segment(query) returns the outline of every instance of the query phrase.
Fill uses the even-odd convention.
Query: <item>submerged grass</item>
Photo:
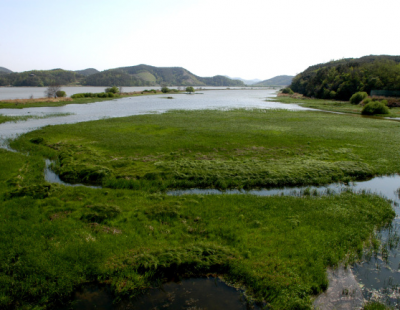
[[[29,119],[41,119],[53,117],[59,117],[71,115],[71,113],[51,113],[53,114],[39,115],[34,115],[14,116],[8,116],[0,114],[0,123],[11,122],[25,121]]]
[[[258,110],[208,111],[175,111],[159,115],[145,115],[69,125],[49,126],[22,136],[10,144],[30,156],[0,150],[0,309],[52,308],[69,301],[73,291],[81,284],[96,281],[110,284],[117,296],[138,294],[140,290],[159,284],[171,275],[223,274],[229,281],[246,286],[249,295],[275,309],[310,309],[313,297],[327,288],[326,268],[342,262],[351,262],[361,255],[365,245],[378,245],[373,232],[391,222],[395,214],[387,200],[372,194],[345,192],[339,195],[291,197],[258,197],[251,195],[197,195],[169,196],[162,193],[161,189],[189,187],[250,187],[285,184],[313,184],[364,178],[374,174],[400,172],[400,164],[397,160],[400,149],[399,124],[371,119],[353,118],[320,113]],[[91,183],[101,183],[112,188],[97,189],[46,184],[43,179],[44,157],[56,160],[55,168],[64,180]]]
[[[18,109],[36,107],[56,107],[63,106],[67,104],[83,104],[113,100],[126,97],[130,97],[148,95],[154,95],[154,93],[144,92],[134,92],[130,93],[124,93],[118,97],[104,98],[95,97],[79,98],[46,98],[26,99],[4,100],[0,101],[0,109],[6,108],[9,109]],[[160,91],[155,94],[161,94]]]

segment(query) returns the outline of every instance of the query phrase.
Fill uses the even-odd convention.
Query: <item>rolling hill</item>
[[[200,77],[181,67],[155,67],[141,64],[136,66],[127,67],[123,67],[107,70],[91,75],[86,78],[85,85],[96,86],[118,85],[123,86],[153,86],[157,85],[178,86],[244,86],[244,82],[230,79],[224,76],[204,77]]]
[[[0,86],[4,86],[8,85],[15,86],[47,86],[53,83],[64,85],[107,86],[157,86],[161,85],[174,86],[224,86],[222,87],[236,86],[240,87],[246,85],[241,81],[231,79],[221,75],[210,77],[201,77],[196,75],[181,67],[155,67],[147,65],[136,65],[138,66],[124,67],[106,70],[101,72],[92,68],[82,70],[72,71],[60,69],[46,70],[35,70],[16,73],[4,68],[3,69],[11,72],[4,72],[0,78]]]
[[[376,55],[371,55],[358,58],[349,58],[311,66],[294,78],[290,87],[294,91],[309,97],[321,98],[325,99],[330,98],[330,99],[347,100],[355,93],[359,91],[363,91],[369,93],[373,90],[377,90],[400,91],[400,56]]]
[[[0,74],[8,74],[14,72],[6,68],[2,67],[0,67]]]
[[[290,85],[294,76],[285,75],[282,75],[274,77],[273,78],[262,81],[252,85],[253,86],[285,86]]]
[[[80,70],[76,70],[73,72],[77,72],[75,73],[85,76],[87,76],[98,73],[99,71],[97,69],[91,68],[87,68],[89,69]]]

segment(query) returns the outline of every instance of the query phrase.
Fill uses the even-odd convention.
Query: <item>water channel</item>
[[[160,95],[125,98],[82,105],[72,104],[61,107],[15,109],[1,109],[0,113],[6,115],[42,115],[58,113],[74,113],[68,116],[39,119],[31,119],[15,123],[11,122],[0,124],[0,142],[3,147],[7,147],[7,140],[44,126],[87,121],[105,118],[152,113],[161,113],[175,109],[221,109],[244,108],[310,110],[293,104],[289,105],[265,101],[265,98],[274,96],[276,90],[207,90],[200,94],[192,95],[181,94],[173,95],[174,100],[165,100],[165,96]],[[398,189],[400,188],[400,175],[393,175],[374,178],[370,180],[348,184],[332,184],[321,187],[305,187],[273,189],[265,189],[246,191],[232,190],[223,192],[223,194],[235,194],[248,193],[261,196],[278,195],[316,195],[338,193],[344,190],[367,191],[381,194],[392,201],[396,216],[392,223],[391,227],[380,232],[382,243],[386,245],[387,252],[374,255],[366,255],[362,261],[352,267],[352,271],[362,290],[365,299],[378,299],[398,308],[400,297],[400,275],[399,271],[400,255],[398,244],[400,228],[400,201]],[[136,304],[125,301],[117,305],[110,303],[110,294],[106,288],[83,287],[76,295],[75,309],[159,309],[166,307],[172,309],[220,309],[225,307],[231,309],[245,309],[258,306],[248,304],[244,301],[241,292],[226,285],[217,278],[199,278],[197,279],[185,279],[167,284],[158,290],[151,290],[140,299],[135,300]],[[202,298],[219,290],[219,296],[228,296],[233,292],[235,297],[229,297],[219,298],[221,302],[235,300],[236,305],[220,304],[215,308],[207,304],[208,297]],[[189,190],[169,192],[173,195],[196,194],[221,194],[221,192],[211,189],[206,190],[193,189]],[[48,182],[64,183],[50,169],[46,167],[45,177]],[[90,307],[86,300],[88,296],[93,299]],[[183,294],[190,291],[194,295]]]

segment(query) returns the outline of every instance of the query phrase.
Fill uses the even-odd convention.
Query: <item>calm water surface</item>
[[[71,309],[72,310],[124,310],[132,309],[139,310],[147,310],[152,309],[156,310],[165,309],[217,310],[224,309],[235,310],[262,309],[256,305],[247,303],[242,291],[227,285],[218,278],[210,277],[208,278],[200,278],[182,279],[181,281],[171,282],[162,285],[160,289],[151,289],[136,298],[123,300],[117,303],[113,302],[114,298],[109,287],[92,284],[87,285],[75,292],[74,299],[72,306],[67,307],[61,310]]]
[[[131,97],[87,104],[71,104],[59,107],[26,108],[22,109],[0,109],[0,114],[11,116],[32,115],[37,115],[42,116],[57,113],[72,113],[73,115],[58,117],[53,117],[42,119],[30,119],[26,121],[15,123],[11,122],[0,124],[0,139],[5,140],[47,125],[52,125],[81,122],[101,119],[106,118],[153,113],[162,113],[169,110],[180,109],[190,110],[209,109],[257,108],[267,109],[274,108],[296,110],[311,110],[309,109],[300,107],[294,104],[284,104],[273,102],[266,102],[265,98],[275,96],[276,90],[207,90],[202,93],[190,94],[180,94],[174,95],[172,100],[166,99],[166,95],[155,95],[149,96]]]
[[[32,97],[35,98],[41,98],[45,97],[45,93],[48,87],[0,87],[0,100],[13,99],[27,99]],[[92,86],[88,87],[84,86],[85,87],[61,87],[61,90],[65,91],[68,96],[78,93],[85,93],[89,92],[94,93],[104,92],[105,88],[107,88],[103,86],[99,87]],[[154,89],[159,90],[162,88],[158,86],[147,86],[145,87],[122,87],[122,92],[131,92],[147,90]],[[227,89],[227,87],[201,87],[201,89]],[[230,89],[253,89],[250,87],[243,88],[241,87],[230,87]],[[170,86],[170,88],[179,88],[176,86]],[[259,89],[268,89],[266,88],[256,88]],[[195,89],[199,89],[196,86]],[[184,89],[183,87],[180,88]]]

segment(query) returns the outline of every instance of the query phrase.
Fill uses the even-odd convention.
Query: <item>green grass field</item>
[[[157,284],[171,274],[194,275],[213,273],[221,274],[229,281],[245,287],[249,295],[275,309],[311,309],[313,297],[327,288],[326,268],[342,262],[349,263],[357,259],[367,245],[380,252],[379,241],[373,236],[376,230],[390,223],[395,215],[390,203],[383,198],[366,193],[345,192],[339,195],[292,197],[259,197],[248,195],[197,195],[167,196],[162,190],[187,187],[246,188],[282,185],[319,184],[363,178],[377,174],[400,172],[400,164],[397,159],[400,149],[399,124],[395,122],[315,112],[294,112],[279,110],[247,110],[219,111],[206,110],[202,111],[174,111],[162,114],[144,115],[67,125],[49,126],[24,135],[10,144],[22,153],[14,153],[0,150],[0,222],[0,309],[50,309],[68,302],[74,289],[81,284],[96,281],[109,284],[118,296],[139,294],[141,290]],[[48,184],[43,180],[44,157],[56,160],[55,170],[67,181],[102,184],[105,188],[66,187],[56,184]]]

